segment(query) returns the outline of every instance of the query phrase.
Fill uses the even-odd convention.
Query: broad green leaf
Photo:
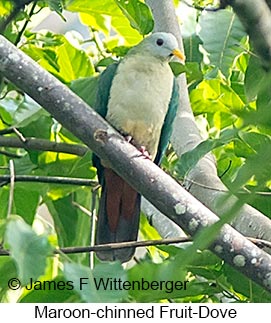
[[[128,294],[127,290],[115,288],[110,288],[110,282],[115,279],[117,280],[126,281],[126,273],[122,267],[120,263],[100,264],[96,265],[93,271],[88,267],[72,263],[65,263],[64,268],[64,275],[67,281],[72,281],[75,289],[80,296],[82,301],[90,303],[101,302],[111,302],[111,303],[123,301],[123,300],[127,299]],[[103,288],[106,287],[102,284],[107,284],[107,288]]]
[[[215,12],[205,11],[200,15],[199,24],[201,29],[199,35],[203,43],[203,48],[207,51],[211,65],[213,65],[218,70],[219,70],[228,78],[235,59],[243,50],[240,45],[242,38],[246,35],[240,22],[234,13],[228,10],[220,10]]]
[[[71,82],[70,87],[73,92],[74,92],[81,98],[91,107],[93,107],[96,99],[96,94],[98,82],[98,78],[96,77],[90,77],[86,78],[81,78]]]
[[[238,131],[235,129],[227,129],[222,132],[220,137],[216,139],[208,139],[198,144],[194,149],[183,154],[180,159],[176,165],[176,170],[179,176],[183,178],[198,162],[202,158],[208,153],[214,149],[225,145],[236,139],[237,139]]]
[[[90,2],[83,0],[71,0],[66,4],[65,9],[71,11],[78,12],[82,12],[91,14],[102,15],[107,15],[111,16],[116,15],[120,15],[121,13],[118,8],[114,1],[115,0],[102,0],[104,1],[97,0],[93,0]]]
[[[35,60],[43,67],[56,76],[61,80],[67,83],[72,81],[81,77],[88,77],[94,75],[94,68],[88,56],[84,51],[73,46],[64,36],[60,35],[53,35],[52,38],[52,44],[48,44],[48,42],[45,42],[45,46],[41,47],[31,44],[23,47],[24,52],[25,52]]]
[[[137,265],[128,270],[128,277],[131,282],[139,282],[143,288],[134,288],[129,291],[129,295],[137,302],[154,302],[160,300],[167,299],[182,298],[190,296],[205,295],[209,293],[214,293],[215,289],[209,288],[208,284],[202,282],[192,281],[188,283],[183,283],[186,279],[186,270],[177,266],[173,272],[174,265],[174,261],[164,261],[163,263],[159,264],[144,262]],[[151,288],[151,283],[157,281],[155,289]],[[177,281],[177,288],[173,287]]]
[[[119,35],[125,38],[125,45],[134,45],[139,42],[142,38],[137,30],[131,27],[129,22],[120,9],[114,0],[93,0],[90,2],[83,0],[73,0],[66,5],[66,9],[70,11],[77,12],[83,14],[81,17],[83,23],[89,26],[96,31],[97,28],[102,31],[107,35],[109,35],[112,27]]]
[[[15,263],[13,259],[9,257],[0,257],[0,300],[1,298],[1,294],[3,290],[8,290],[8,281],[13,278],[17,277],[17,272]]]
[[[247,184],[249,180],[253,178],[257,183],[257,185],[260,190],[267,184],[265,183],[271,180],[270,168],[271,152],[271,142],[269,139],[269,142],[262,145],[258,149],[257,153],[248,156],[243,166],[239,170],[232,184],[233,190],[237,190],[238,188],[242,187]],[[257,166],[262,165],[259,167]]]
[[[14,118],[17,126],[20,127],[24,127],[31,123],[32,122],[37,120],[43,116],[47,116],[48,114],[45,110],[32,99],[28,96],[25,96],[23,102],[19,104],[17,109],[14,114]]]
[[[90,229],[90,220],[88,216],[80,211],[73,204],[72,196],[66,196],[66,197],[59,199],[55,201],[47,200],[46,204],[54,220],[55,224],[55,229],[57,233],[58,237],[59,247],[66,247],[76,245],[86,245],[89,243]],[[90,196],[85,196],[89,198],[84,201],[90,201]],[[76,202],[76,197],[73,198]],[[88,205],[82,205],[86,207]],[[80,231],[83,230],[83,232]]]
[[[257,96],[260,90],[265,84],[268,73],[264,70],[262,66],[259,58],[254,56],[251,56],[249,60],[248,68],[247,68],[245,76],[245,87],[247,99],[250,102],[256,99]]]
[[[27,224],[19,217],[12,217],[12,218],[7,225],[6,236],[5,240],[8,245],[11,255],[15,262],[18,270],[19,279],[23,285],[27,285],[30,281],[30,279],[37,280],[40,276],[44,274],[46,266],[46,260],[48,255],[51,254],[52,249],[48,241],[47,237],[37,235],[28,224]]]
[[[28,224],[32,224],[35,215],[39,204],[39,198],[40,196],[38,191],[37,190],[35,191],[31,188],[31,184],[29,184],[17,183],[14,190],[14,194],[13,207],[12,212],[21,216]]]
[[[234,288],[234,290],[247,298],[248,298],[248,302],[259,303],[270,303],[271,301],[271,293],[269,292],[268,292],[258,285],[251,280],[249,280],[242,274],[232,267],[226,264],[225,264],[224,268],[224,272],[226,276],[226,283],[231,284],[231,289]],[[220,283],[220,280],[218,280],[218,283]],[[222,283],[225,284],[224,280]]]
[[[202,62],[203,56],[201,52],[199,51],[199,47],[202,43],[201,39],[196,35],[194,34],[189,37],[184,38],[183,43],[184,43],[184,47],[186,59],[186,63],[189,62],[198,62],[198,63]]]
[[[71,197],[64,197],[66,198],[59,199],[55,201],[48,200],[46,204],[49,210],[51,215],[54,219],[55,227],[58,237],[58,242],[60,247],[66,247],[74,245],[74,241],[76,238],[77,232],[76,227],[77,229],[77,223],[79,219],[79,215],[76,208],[71,205]]]
[[[145,35],[149,33],[153,30],[154,25],[154,21],[152,15],[152,14],[148,6],[144,3],[138,0],[115,0],[117,4],[124,14],[128,19],[132,27],[139,31],[141,35]]]
[[[7,110],[0,106],[0,119],[4,121],[7,124],[12,124],[12,120],[13,120],[10,114]]]
[[[188,86],[194,83],[194,82],[198,82],[202,80],[203,79],[203,75],[201,71],[200,72],[200,67],[198,63],[194,62],[189,62],[184,65],[181,64],[177,62],[171,62],[170,65],[175,76],[177,76],[185,72],[186,74]]]
[[[63,15],[62,16],[63,6],[63,1],[61,0],[46,0],[46,1],[48,4],[51,10],[55,11],[57,13],[61,16],[64,21],[65,19]]]
[[[245,104],[239,96],[231,87],[227,85],[222,81],[218,79],[211,80],[204,80],[191,92],[190,97],[192,107],[195,114],[206,113],[222,112],[226,113],[231,114],[233,118],[235,113],[237,114],[245,108]]]
[[[12,4],[11,1],[6,0],[2,0],[0,3],[0,16],[1,18],[10,12],[12,8]]]

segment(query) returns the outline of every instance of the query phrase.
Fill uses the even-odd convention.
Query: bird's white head
[[[149,55],[155,57],[164,61],[168,61],[174,56],[178,57],[183,63],[185,60],[185,56],[178,48],[178,44],[177,40],[173,34],[169,33],[162,32],[154,33],[147,37],[131,50],[131,52],[136,53],[141,53],[144,55]]]

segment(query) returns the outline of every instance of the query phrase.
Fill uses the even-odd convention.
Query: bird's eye
[[[160,39],[157,39],[156,43],[158,46],[162,46],[164,43],[163,39],[159,38]]]

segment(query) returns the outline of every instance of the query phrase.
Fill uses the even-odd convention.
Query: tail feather
[[[120,177],[110,169],[104,168],[104,178],[98,215],[98,219],[96,241],[97,244],[103,244],[116,242],[133,241],[137,240],[140,212],[140,195]],[[117,249],[109,251],[101,251],[97,252],[98,259],[110,261],[118,260],[122,262],[125,262],[129,261],[135,252],[135,248],[130,247],[123,249]]]

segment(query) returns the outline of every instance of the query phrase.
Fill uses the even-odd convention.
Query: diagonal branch
[[[203,229],[219,223],[219,218],[183,188],[173,179],[140,153],[120,135],[101,117],[83,101],[58,80],[42,68],[24,53],[19,50],[2,36],[0,36],[0,68],[3,75],[29,95],[48,111],[57,120],[95,152],[102,159],[110,163],[113,169],[138,191],[142,194],[162,212],[184,229],[188,233],[194,236]],[[209,241],[208,245],[217,255],[262,286],[267,290],[271,291],[271,256],[260,249],[226,223],[218,232],[213,242]]]

